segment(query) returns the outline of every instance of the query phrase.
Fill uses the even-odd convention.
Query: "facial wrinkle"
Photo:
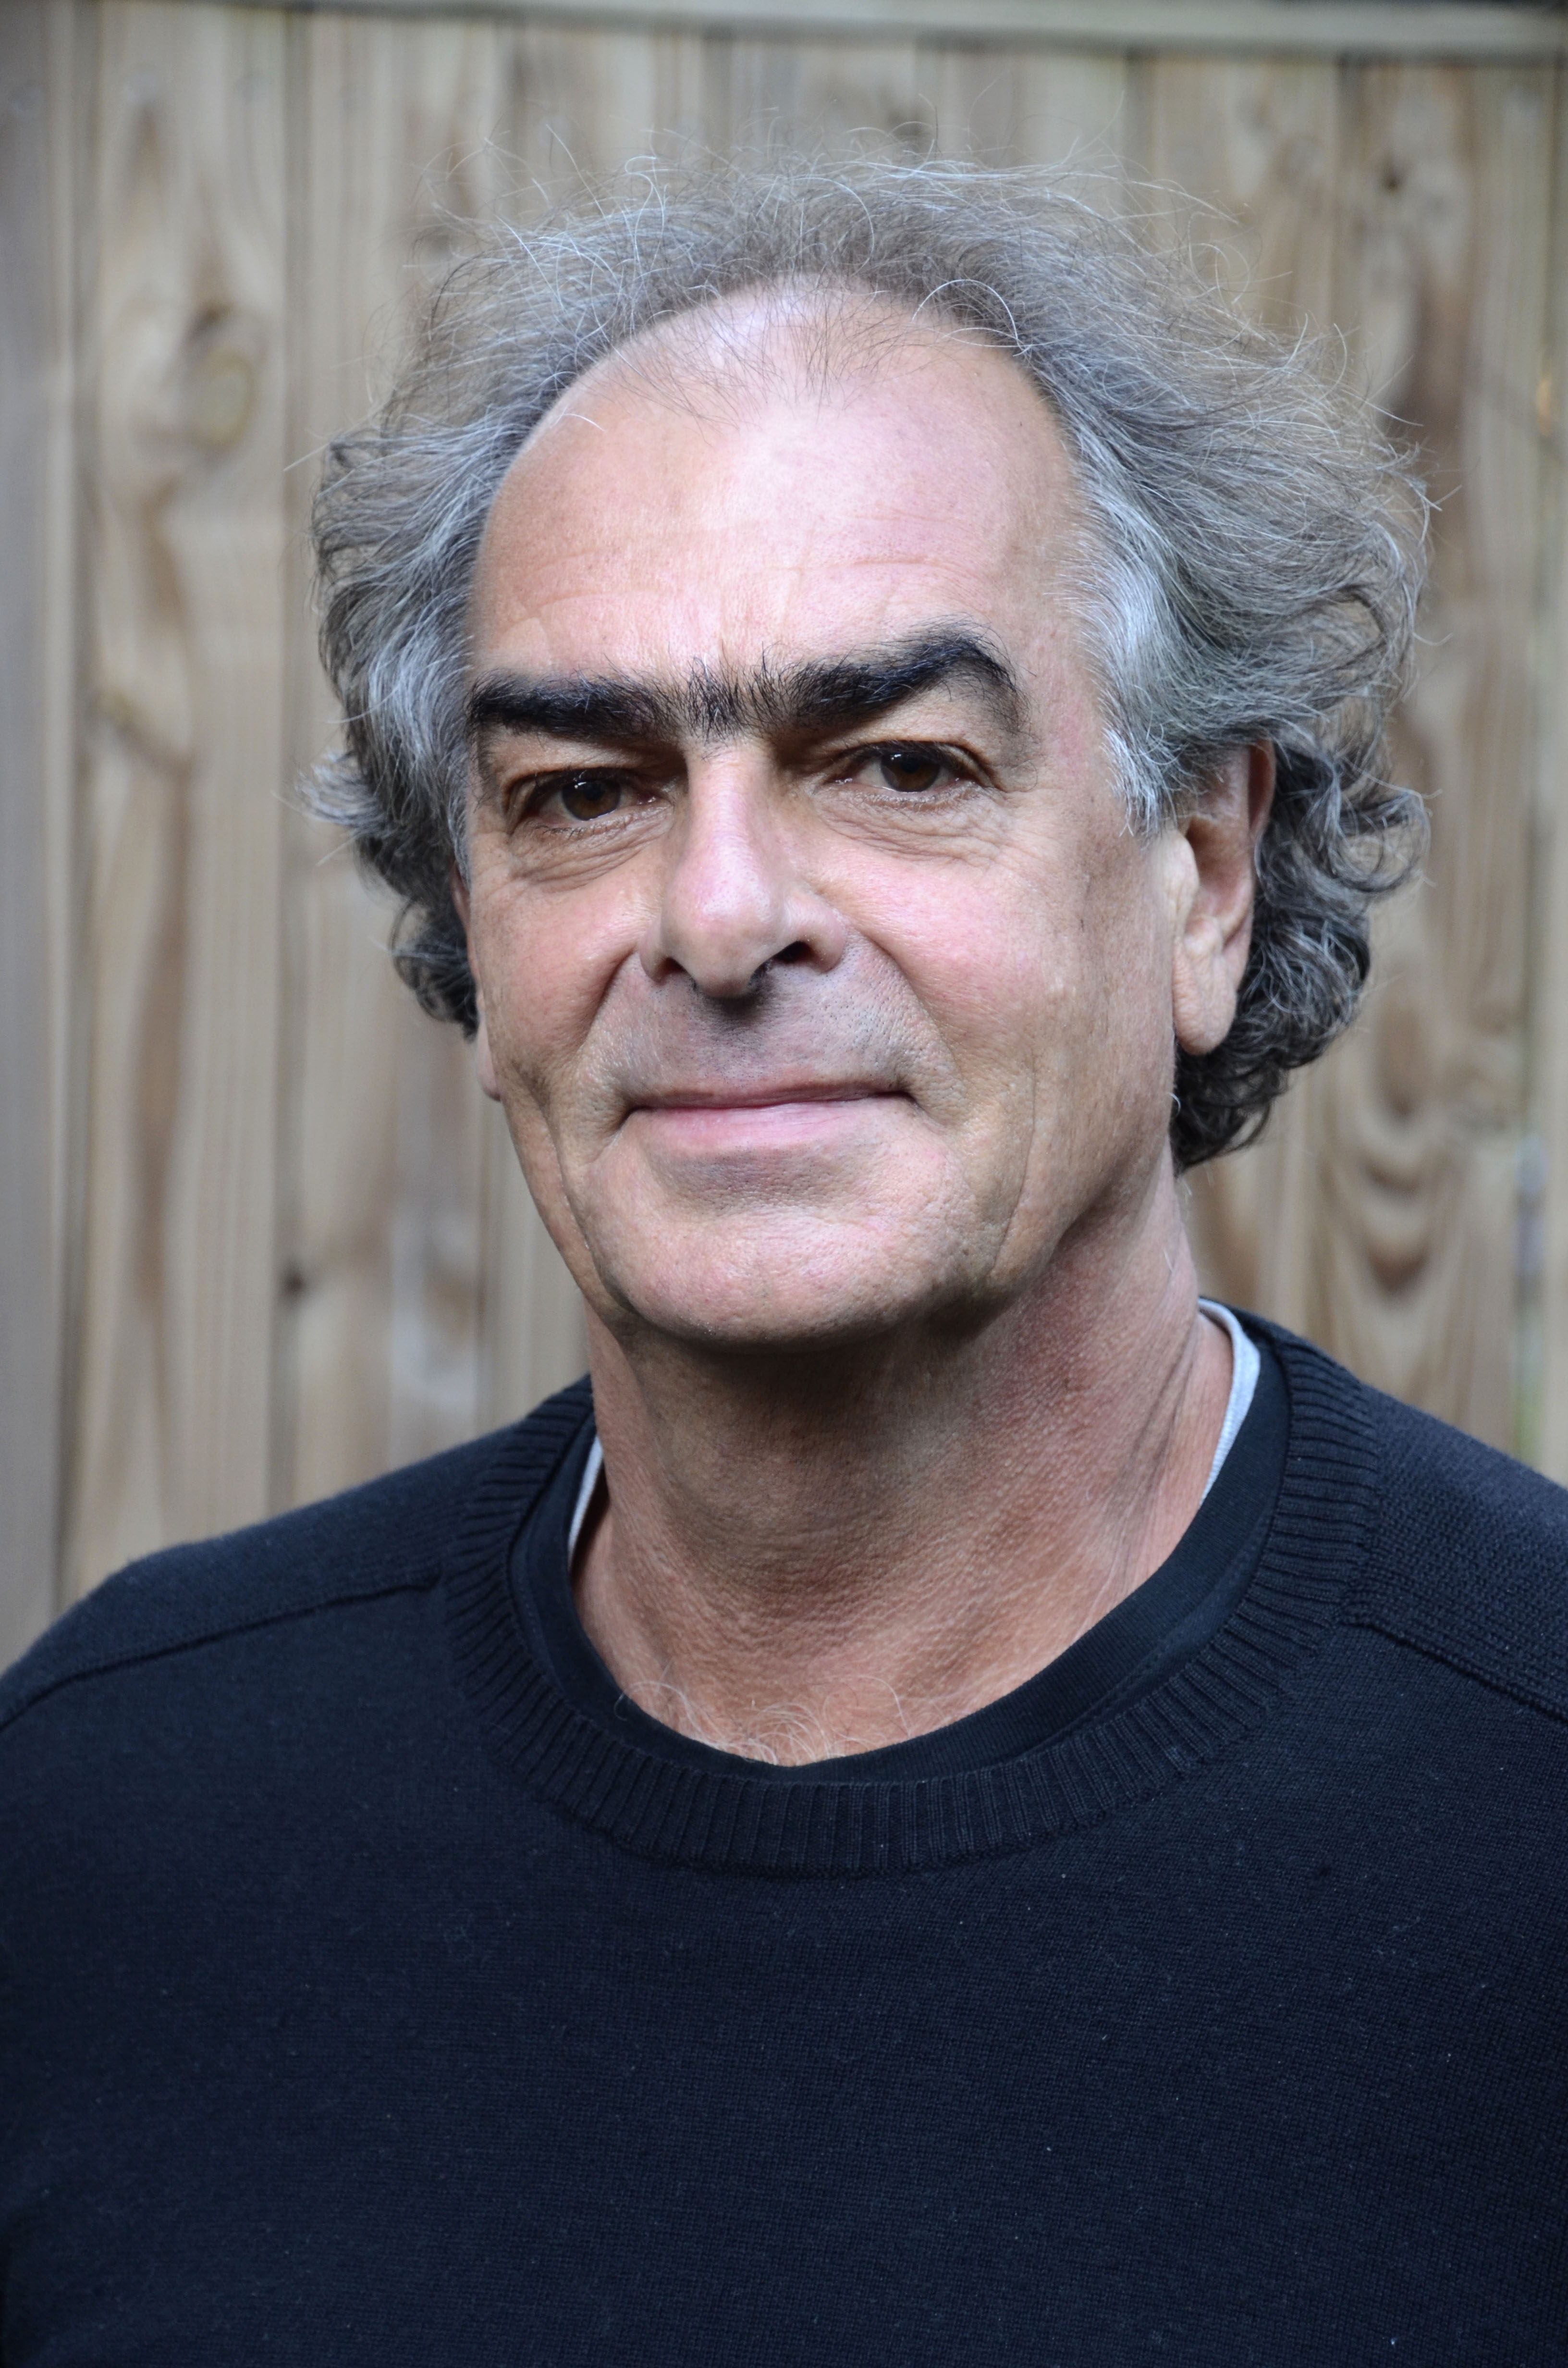
[[[697,1091],[718,1100],[777,1079],[851,1081],[869,1088],[949,1107],[960,1090],[949,1054],[911,996],[898,993],[869,949],[852,951],[829,978],[795,964],[765,964],[745,996],[717,998],[683,989],[679,980],[662,989],[613,991],[601,1010],[584,1084],[590,1099],[611,1124],[631,1106]]]

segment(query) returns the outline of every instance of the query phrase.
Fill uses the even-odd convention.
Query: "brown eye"
[[[946,768],[941,756],[928,748],[892,746],[878,751],[878,761],[884,784],[891,789],[903,791],[924,791],[935,786]]]
[[[572,819],[585,821],[598,819],[615,811],[621,801],[622,784],[615,776],[591,773],[570,775],[558,784],[556,791],[563,810]]]

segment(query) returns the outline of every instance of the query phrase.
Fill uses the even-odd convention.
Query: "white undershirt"
[[[568,1541],[568,1568],[572,1565],[582,1531],[587,1516],[603,1465],[602,1449],[596,1430],[579,1490],[569,1531]]]
[[[1252,1403],[1260,1372],[1259,1352],[1233,1313],[1219,1303],[1199,1299],[1199,1307],[1229,1336],[1232,1349],[1232,1381],[1224,1419],[1203,1492],[1205,1497],[1212,1486]],[[603,1468],[602,1450],[597,1433],[592,1442],[568,1533],[568,1565],[570,1568]]]
[[[1232,1381],[1224,1418],[1203,1491],[1205,1497],[1212,1487],[1253,1401],[1260,1372],[1260,1353],[1233,1314],[1219,1303],[1200,1298],[1199,1305],[1207,1315],[1229,1334],[1232,1347]]]

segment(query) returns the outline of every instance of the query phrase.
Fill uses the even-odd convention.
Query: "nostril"
[[[771,959],[775,962],[781,963],[807,961],[811,958],[811,949],[804,939],[795,941],[783,949]]]

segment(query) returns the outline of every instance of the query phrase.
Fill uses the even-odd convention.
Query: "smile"
[[[826,1083],[790,1080],[743,1091],[702,1089],[651,1099],[635,1105],[628,1117],[640,1130],[649,1130],[663,1148],[701,1154],[801,1146],[838,1138],[884,1104],[909,1099],[897,1089],[864,1081]]]

